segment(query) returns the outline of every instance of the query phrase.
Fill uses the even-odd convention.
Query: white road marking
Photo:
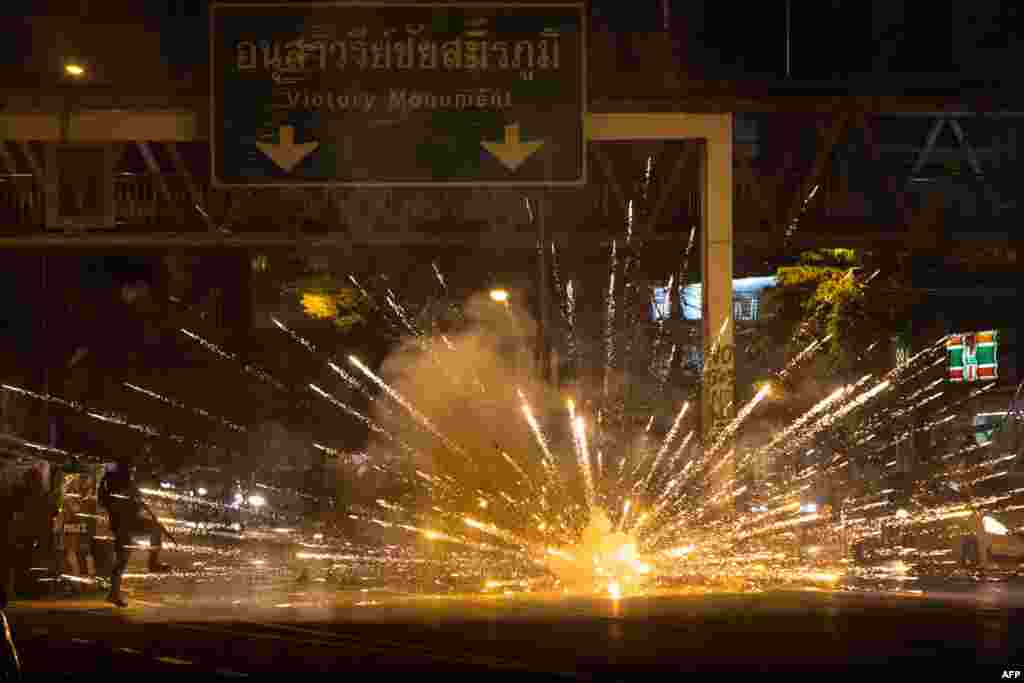
[[[162,663],[181,665],[191,665],[192,661],[184,660],[172,657],[156,657],[155,660]]]

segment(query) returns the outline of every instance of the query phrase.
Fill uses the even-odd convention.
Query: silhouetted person
[[[46,473],[35,467],[25,472],[18,482],[8,491],[0,493],[0,588],[5,589],[7,595],[14,595],[19,582],[27,575],[35,548],[48,544],[52,537],[51,521],[54,510],[46,486]]]
[[[168,572],[170,567],[159,562],[163,532],[157,521],[146,514],[141,495],[134,480],[134,465],[130,460],[121,459],[116,462],[115,469],[104,477],[98,493],[99,502],[107,509],[115,542],[115,560],[111,575],[111,590],[107,601],[122,607],[127,605],[121,592],[121,581],[129,559],[130,547],[135,536],[149,536],[150,542],[149,571],[154,572]]]

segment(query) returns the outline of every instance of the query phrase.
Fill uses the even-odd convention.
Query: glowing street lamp
[[[490,292],[490,296],[493,301],[500,303],[507,303],[509,299],[509,295],[508,291],[504,289],[499,288],[497,289],[492,289]]]
[[[248,504],[256,508],[261,507],[266,504],[266,500],[263,496],[256,494],[249,496],[248,500]]]
[[[82,65],[73,62],[65,63],[64,69],[66,74],[75,78],[79,78],[85,75],[86,71]]]

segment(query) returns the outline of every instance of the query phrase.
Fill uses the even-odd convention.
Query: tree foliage
[[[297,280],[288,287],[288,293],[307,316],[315,319],[329,321],[341,332],[349,332],[367,323],[373,313],[373,307],[370,301],[356,288],[344,285],[342,280],[329,273],[319,272]]]
[[[765,355],[774,350],[784,350],[787,357],[792,357],[816,341],[821,341],[831,371],[841,373],[853,370],[873,344],[888,344],[892,338],[906,335],[909,310],[915,303],[914,293],[901,266],[881,265],[869,254],[846,249],[803,252],[797,264],[777,268],[777,286],[766,291],[762,307],[765,329],[752,349],[756,354]]]

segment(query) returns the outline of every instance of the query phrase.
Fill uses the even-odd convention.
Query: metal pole
[[[42,379],[44,395],[49,396],[50,381],[49,364],[50,360],[48,352],[51,346],[49,336],[48,324],[49,310],[48,273],[48,254],[44,251],[40,258],[40,294],[41,298],[40,325],[41,338],[39,347],[42,364]],[[50,423],[51,418],[49,400],[43,402],[43,421],[45,432],[45,443],[51,446],[55,446],[52,427]]]
[[[785,67],[786,79],[791,79],[791,0],[786,0],[785,5]]]

